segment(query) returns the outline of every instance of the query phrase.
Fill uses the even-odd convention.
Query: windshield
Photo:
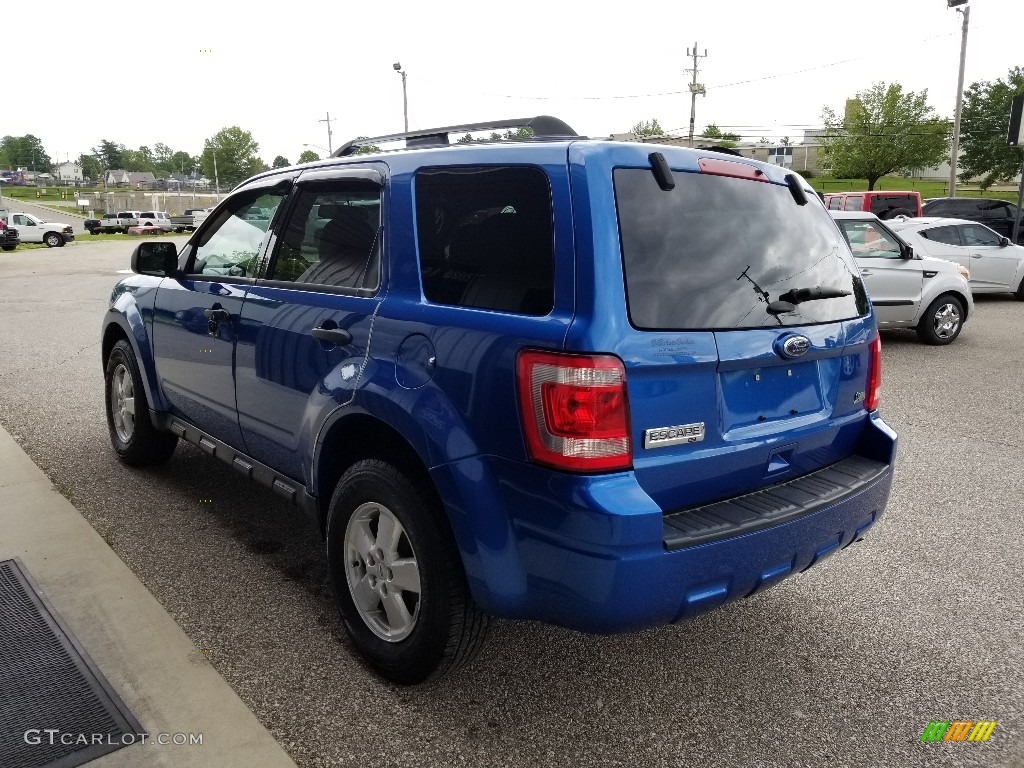
[[[764,182],[697,173],[675,172],[676,187],[662,191],[650,169],[616,169],[614,178],[630,319],[636,328],[665,330],[730,329],[832,322],[864,316],[870,305],[846,242],[823,207],[814,200],[803,206],[798,205],[787,187]]]

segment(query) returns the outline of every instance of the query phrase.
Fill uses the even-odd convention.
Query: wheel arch
[[[358,461],[366,459],[379,459],[394,465],[431,490],[437,503],[444,508],[439,495],[425,463],[410,442],[398,430],[372,415],[364,413],[352,413],[330,425],[317,444],[312,469],[313,492],[317,499],[318,518],[321,536],[325,534],[327,511],[337,482],[348,468]]]
[[[153,412],[167,410],[167,406],[160,392],[153,384],[156,380],[155,365],[148,344],[148,338],[142,318],[137,311],[124,313],[112,309],[108,313],[103,329],[101,343],[101,368],[105,370],[110,353],[118,341],[125,340],[131,345],[139,366],[146,398]]]

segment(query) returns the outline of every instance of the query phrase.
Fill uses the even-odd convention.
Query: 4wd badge
[[[702,422],[683,425],[651,429],[645,430],[644,447],[648,449],[665,447],[685,443],[693,443],[703,441],[705,433],[705,426]]]

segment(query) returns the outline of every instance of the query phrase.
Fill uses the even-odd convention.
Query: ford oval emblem
[[[811,343],[807,337],[800,335],[792,335],[779,340],[781,346],[777,341],[776,346],[777,352],[783,357],[792,359],[801,356],[807,352],[810,347]]]

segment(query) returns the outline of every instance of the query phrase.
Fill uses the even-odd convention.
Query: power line
[[[531,101],[602,101],[653,98],[682,95],[691,91],[687,90],[637,94],[624,94],[601,96],[535,96],[516,94],[502,94],[483,91],[472,91],[478,95],[496,98]],[[712,84],[706,87],[717,88],[725,88],[807,73],[867,59],[877,59],[877,54],[874,53],[822,64],[802,69],[722,84]],[[922,43],[959,34],[955,32],[935,35],[909,42],[909,44]],[[451,84],[437,82],[418,75],[414,77],[421,82],[447,89]]]

